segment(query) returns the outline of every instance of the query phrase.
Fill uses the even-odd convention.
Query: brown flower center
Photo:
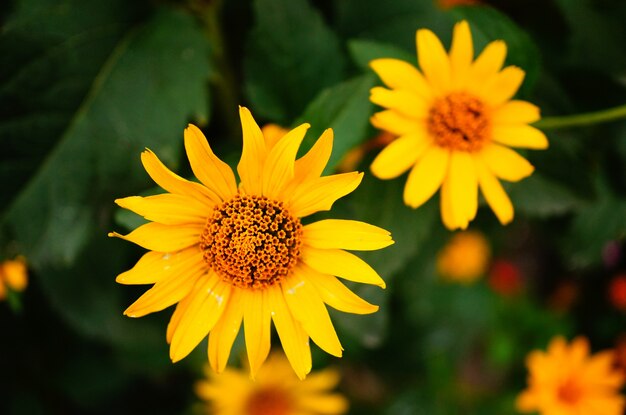
[[[582,390],[579,384],[573,380],[569,379],[559,386],[557,390],[557,396],[560,401],[567,404],[571,405],[575,405],[580,399],[582,395]]]
[[[258,390],[251,395],[246,404],[246,415],[288,415],[293,412],[293,406],[291,401],[287,395],[283,391],[266,388]]]
[[[296,264],[300,254],[302,227],[299,219],[293,217],[284,207],[282,202],[274,201],[262,196],[237,195],[233,199],[215,207],[213,213],[208,219],[201,237],[200,245],[204,259],[224,280],[238,287],[256,289],[273,285],[283,280]]]
[[[439,146],[456,150],[473,152],[481,149],[490,137],[490,123],[486,113],[486,108],[483,102],[474,96],[465,92],[455,92],[436,100],[430,110],[427,122],[428,130]]]

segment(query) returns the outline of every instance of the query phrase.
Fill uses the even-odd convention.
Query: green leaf
[[[139,329],[132,333],[128,320],[122,317],[123,305],[112,279],[127,265],[119,262],[127,256],[122,252],[115,253],[115,246],[128,252],[129,248],[124,242],[106,239],[108,219],[114,206],[113,199],[131,194],[147,186],[148,178],[141,165],[139,156],[142,149],[147,146],[153,149],[167,162],[175,160],[180,152],[182,131],[189,118],[206,118],[208,110],[205,84],[209,69],[207,45],[200,29],[189,15],[164,8],[142,27],[129,33],[117,46],[93,82],[90,92],[64,133],[30,182],[16,197],[1,222],[5,238],[14,239],[39,277],[39,281],[50,300],[71,323],[88,334],[112,341],[139,340]]]
[[[572,212],[581,206],[581,200],[566,187],[539,174],[535,173],[530,177],[525,179],[518,183],[513,183],[509,188],[508,192],[516,211],[525,215],[542,218],[546,218],[552,216],[560,216]]]
[[[348,47],[351,57],[358,66],[363,69],[369,70],[369,64],[372,60],[382,58],[392,58],[402,60],[417,66],[416,55],[409,53],[403,49],[390,44],[373,41],[355,39],[348,42]]]
[[[304,0],[254,0],[256,23],[249,36],[244,60],[245,90],[254,114],[285,125],[290,123],[305,107],[310,100],[322,89],[335,84],[344,77],[345,58],[336,35],[327,27],[319,12]]]
[[[302,152],[309,149],[326,128],[332,128],[334,133],[334,142],[332,154],[327,167],[327,171],[332,170],[348,151],[356,146],[366,138],[370,129],[369,119],[373,111],[373,105],[369,101],[369,90],[373,87],[375,78],[373,74],[367,74],[344,82],[322,91],[316,97],[307,107],[296,123],[308,122],[312,125],[301,147]]]

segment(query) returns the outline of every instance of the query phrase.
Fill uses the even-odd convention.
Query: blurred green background
[[[143,250],[106,236],[111,229],[125,231],[138,223],[135,218],[117,211],[113,199],[154,190],[140,163],[139,153],[148,146],[173,170],[190,177],[190,170],[182,149],[182,131],[189,121],[202,127],[218,155],[234,165],[242,147],[236,105],[247,105],[260,123],[276,123],[288,127],[305,121],[312,124],[304,148],[329,126],[336,132],[329,172],[349,150],[367,142],[378,134],[368,122],[375,108],[368,100],[370,88],[380,82],[366,64],[375,57],[395,57],[415,62],[415,30],[430,27],[448,46],[455,21],[469,20],[477,52],[491,40],[504,39],[508,46],[507,63],[521,66],[528,74],[518,96],[540,106],[545,117],[600,110],[626,103],[626,2],[619,0],[503,0],[446,9],[432,0],[196,0],[180,1],[12,0],[0,4],[0,260],[24,254],[30,267],[30,286],[0,304],[0,414],[191,414],[199,411],[192,387],[207,357],[203,342],[190,357],[174,365],[169,361],[164,332],[171,310],[138,319],[123,318],[122,311],[147,288],[116,285],[115,276],[133,265]],[[359,190],[336,203],[333,216],[366,221],[390,230],[396,242],[391,248],[362,255],[385,279],[389,288],[355,287],[359,294],[382,306],[380,312],[366,317],[332,313],[345,352],[343,360],[332,359],[313,346],[314,367],[339,366],[344,376],[340,389],[352,402],[351,414],[514,414],[513,398],[525,385],[524,356],[533,348],[543,347],[554,334],[589,336],[594,350],[616,346],[625,329],[624,305],[611,300],[611,281],[626,269],[623,251],[626,224],[626,121],[547,130],[551,149],[523,154],[537,167],[534,176],[507,188],[516,208],[516,220],[503,228],[485,206],[471,227],[487,235],[494,259],[510,261],[520,273],[522,292],[503,296],[486,277],[470,285],[451,284],[438,278],[434,259],[451,235],[440,222],[436,198],[414,212],[402,204],[403,179],[379,181],[366,173],[376,150],[366,153],[357,168],[367,174]],[[240,338],[230,359],[237,366],[243,345]]]

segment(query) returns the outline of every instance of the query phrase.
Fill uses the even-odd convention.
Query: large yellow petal
[[[450,155],[450,150],[432,144],[424,153],[409,173],[404,190],[404,200],[407,205],[413,208],[417,208],[431,198],[441,185],[447,172]]]
[[[411,168],[429,146],[432,140],[428,137],[425,130],[421,129],[409,134],[399,137],[384,148],[377,156],[374,160],[370,168],[373,174],[380,179],[391,179],[399,176]]]
[[[288,307],[282,291],[278,285],[267,288],[272,317],[284,351],[296,374],[300,379],[304,379],[311,369],[312,363],[309,342],[309,338],[299,322],[295,320]]]
[[[214,193],[205,187],[197,183],[189,181],[175,174],[165,166],[151,150],[147,149],[141,154],[142,164],[149,175],[155,183],[165,190],[171,193],[190,196],[198,199],[210,205],[221,202],[218,196]]]
[[[496,144],[489,144],[477,155],[481,157],[492,173],[498,178],[512,182],[516,182],[532,174],[534,167],[524,158],[512,149]]]
[[[506,103],[493,111],[492,118],[494,124],[522,124],[535,122],[540,119],[540,110],[537,106],[526,101],[517,100],[513,100]]]
[[[167,344],[171,344],[172,337],[179,323],[182,316],[186,310],[192,298],[190,295],[187,295],[178,302],[168,324],[166,331],[166,338]]]
[[[176,303],[189,294],[197,280],[203,276],[206,272],[206,264],[201,261],[191,261],[180,267],[177,273],[171,273],[165,278],[159,281],[151,288],[125,310],[124,314],[130,317],[141,317],[154,312],[160,311]]]
[[[277,198],[283,189],[294,177],[294,167],[296,155],[299,147],[310,125],[305,123],[287,133],[273,146],[267,157],[262,176],[262,194],[270,198]]]
[[[375,270],[359,257],[346,251],[339,249],[320,249],[305,245],[301,248],[301,260],[310,267],[322,273],[337,276],[352,281],[361,283],[377,285],[383,288],[387,287],[385,283]]]
[[[200,279],[190,294],[191,300],[174,332],[170,348],[170,357],[173,362],[177,362],[189,354],[208,333],[213,327],[221,316],[225,307],[228,302],[231,291],[231,286],[223,282],[214,272],[211,272],[204,277]]]
[[[334,276],[320,273],[317,273],[309,279],[313,284],[317,290],[323,302],[340,311],[356,314],[370,314],[378,311],[379,307],[371,304],[367,302],[358,296],[349,289]]]
[[[271,319],[267,290],[242,290],[244,314],[244,329],[245,339],[251,378],[253,379],[267,357],[270,350],[270,343],[271,333],[270,331]]]
[[[214,154],[206,138],[200,129],[191,124],[185,129],[184,136],[184,142],[188,158],[195,176],[208,188],[214,192],[224,201],[231,199],[237,192],[237,185],[234,174],[231,168]]]
[[[289,204],[289,210],[297,217],[303,217],[316,212],[330,210],[334,202],[340,198],[350,193],[356,189],[360,183],[363,177],[363,173],[352,172],[322,177],[310,180],[297,187],[291,196],[291,200]]]
[[[528,125],[495,125],[493,128],[493,140],[502,144],[514,147],[534,149],[544,149],[548,148],[548,140],[544,133],[536,128]]]
[[[333,145],[333,130],[329,128],[325,130],[310,150],[302,157],[295,162],[295,177],[299,182],[314,178],[320,177],[324,170],[327,164],[331,154]]]
[[[116,232],[109,232],[108,237],[117,237],[132,242],[149,250],[161,252],[176,252],[199,243],[203,226],[198,224],[180,225],[174,226],[151,222],[140,226],[127,235],[122,235]]]
[[[396,135],[402,135],[412,133],[417,130],[424,129],[425,124],[421,121],[411,119],[402,115],[398,112],[393,110],[386,110],[384,111],[378,112],[372,115],[370,121],[374,127],[384,130]]]
[[[452,151],[451,155],[448,175],[446,179],[449,183],[450,187],[451,205],[459,228],[466,229],[470,221],[474,219],[477,211],[478,197],[478,186],[476,173],[472,155],[470,153],[461,151]]]
[[[514,215],[513,206],[508,196],[497,179],[480,158],[474,158],[478,181],[481,190],[486,200],[496,215],[499,221],[504,225],[512,221]]]
[[[505,42],[497,40],[488,44],[472,65],[466,87],[472,91],[479,91],[486,81],[497,75],[504,63],[506,57],[507,49]]]
[[[520,68],[513,66],[509,66],[486,82],[479,93],[480,97],[487,103],[493,107],[497,107],[503,104],[509,100],[515,95],[522,83],[526,73]]]
[[[305,277],[305,266],[299,266],[292,274],[281,283],[283,294],[288,306],[296,320],[299,321],[312,340],[322,349],[328,353],[338,357],[342,356],[342,348],[327,310],[316,289],[310,281]]]
[[[373,87],[370,92],[370,101],[375,104],[391,109],[396,110],[406,117],[421,120],[426,120],[431,103],[408,90],[391,90],[381,87]]]
[[[204,224],[212,211],[213,205],[185,195],[167,193],[147,197],[133,196],[114,200],[116,204],[123,208],[133,211],[148,220],[160,223],[165,225]]]
[[[261,130],[248,109],[244,107],[240,107],[240,114],[243,136],[243,146],[241,158],[237,168],[241,182],[241,185],[247,194],[253,194],[258,195],[262,194],[262,180],[263,168],[267,155],[267,151],[265,141]]]
[[[242,322],[244,309],[242,290],[234,288],[231,291],[231,295],[222,315],[212,330],[210,331],[208,345],[208,356],[211,367],[218,373],[222,373],[226,367],[230,354],[232,346],[239,331]]]
[[[432,96],[431,88],[417,68],[407,62],[401,60],[388,58],[382,59],[376,59],[370,62],[370,66],[378,75],[381,79],[389,88],[396,89],[405,89],[413,92],[419,96],[429,100]]]
[[[450,86],[450,61],[446,52],[442,44],[436,35],[431,31],[427,29],[419,29],[416,34],[416,40],[419,65],[426,78],[437,95],[447,91]]]
[[[469,25],[466,21],[461,21],[456,24],[454,28],[453,37],[450,52],[450,61],[452,76],[452,84],[454,88],[460,88],[465,84],[467,79],[474,55],[472,37]]]
[[[134,284],[152,284],[157,282],[172,274],[176,274],[180,273],[182,269],[192,263],[203,261],[202,254],[196,245],[178,252],[166,253],[150,251],[142,256],[133,268],[118,275],[116,282],[129,285]]]
[[[328,219],[312,223],[303,227],[302,242],[314,248],[331,249],[366,250],[375,250],[383,248],[394,243],[389,232],[381,228],[362,222],[350,220]]]

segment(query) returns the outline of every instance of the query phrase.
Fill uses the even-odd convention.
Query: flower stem
[[[549,129],[568,128],[582,126],[586,126],[613,121],[626,118],[626,104],[620,106],[594,112],[564,116],[546,117],[535,123],[534,126],[542,130]]]

